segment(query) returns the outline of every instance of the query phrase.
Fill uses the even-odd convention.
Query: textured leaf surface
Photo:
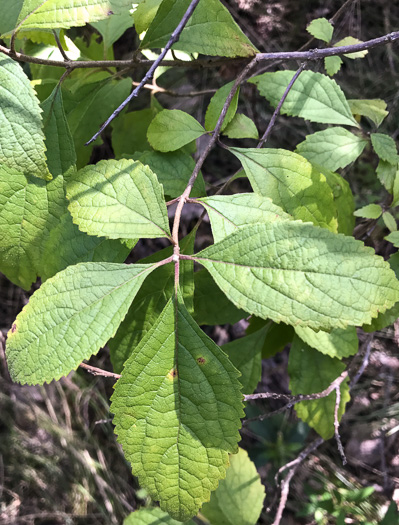
[[[45,282],[34,294],[17,318],[8,334],[7,345],[7,360],[11,376],[14,381],[31,384],[48,382],[66,375],[83,361],[99,350],[114,333],[126,314],[130,304],[145,278],[154,268],[150,265],[127,265],[108,263],[83,263],[67,268]]]
[[[44,137],[42,129],[41,112],[38,101],[27,77],[18,63],[12,59],[2,56],[0,60],[0,103],[2,110],[0,114],[0,164],[6,168],[15,170],[26,175],[32,175],[47,180],[52,179],[46,164]]]
[[[347,101],[341,89],[335,81],[322,74],[304,70],[295,82],[281,108],[281,113],[293,116],[298,116],[314,122],[348,125],[359,127],[352,115]],[[289,70],[263,74],[252,78],[248,82],[254,83],[262,94],[275,108],[296,71],[287,71]]]
[[[134,154],[133,158],[149,166],[152,171],[156,174],[159,181],[163,186],[165,194],[172,198],[180,196],[186,188],[188,181],[195,167],[195,162],[192,157],[180,151],[165,153],[154,151],[146,151],[146,152]],[[195,182],[190,196],[194,198],[202,196],[206,194],[205,187],[205,183],[201,172]]]
[[[379,133],[372,133],[370,137],[374,149],[377,155],[383,160],[388,162],[392,164],[397,164],[399,159],[395,142],[391,137],[385,134]]]
[[[174,520],[171,516],[162,510],[158,506],[153,508],[143,508],[137,511],[133,512],[124,520],[123,525],[182,525],[182,522]],[[190,520],[188,522],[184,522],[184,525],[196,525],[194,521]]]
[[[335,205],[336,206],[338,223],[338,233],[342,233],[346,235],[352,235],[353,229],[355,225],[355,219],[353,215],[355,207],[354,197],[349,184],[341,175],[322,168],[322,172],[326,179],[326,180],[332,191]]]
[[[328,57],[324,57],[324,64],[327,74],[331,77],[335,75],[341,68],[342,63],[343,63],[342,59],[338,56],[332,56]]]
[[[295,218],[305,221],[310,221],[314,224],[337,232],[336,207],[331,189],[327,183],[325,177],[305,159],[299,155],[286,150],[279,149],[231,148],[230,150],[241,162],[255,192],[266,197],[271,198],[273,202]]]
[[[203,135],[206,132],[199,122],[190,115],[180,110],[162,110],[152,121],[148,129],[147,136],[148,140],[154,149],[164,152],[173,151],[182,147]]]
[[[267,333],[267,326],[247,336],[237,339],[222,346],[222,350],[225,351],[233,365],[240,371],[241,375],[239,379],[242,386],[242,390],[244,394],[252,394],[261,379],[262,365],[262,351]]]
[[[218,89],[211,99],[205,115],[205,129],[208,131],[213,131],[216,125],[221,112],[228,96],[233,86],[234,82],[231,82]],[[221,130],[223,131],[230,122],[231,122],[235,115],[237,110],[239,94],[239,90],[238,88],[230,104],[223,122]]]
[[[399,299],[399,283],[387,263],[359,241],[299,222],[283,221],[262,225],[243,227],[220,242],[198,253],[195,258],[207,268],[221,289],[236,306],[262,318],[269,318],[277,322],[321,328],[343,327],[366,323],[379,312],[391,307]]]
[[[73,175],[68,182],[67,189],[67,196],[70,202],[69,209],[75,222],[81,230],[93,235],[102,236],[113,239],[122,238],[134,239],[142,237],[147,238],[168,237],[170,234],[166,206],[164,201],[163,190],[156,177],[148,167],[131,160],[123,159],[118,161],[114,160],[104,160],[94,165],[90,165]]]
[[[253,56],[257,51],[235,22],[228,11],[219,0],[202,0],[198,5],[183,31],[178,41],[173,48],[188,52],[195,52],[207,55],[232,57],[237,56]],[[149,48],[164,47],[189,6],[191,0],[164,0],[159,8],[157,13],[140,47]]]
[[[309,25],[307,26],[306,30],[314,37],[328,43],[331,39],[333,34],[334,29],[332,24],[325,18],[319,18],[311,21]]]
[[[282,220],[292,220],[292,217],[286,213],[269,199],[253,193],[244,193],[227,196],[215,196],[199,199],[206,209],[210,218],[214,240],[216,242],[220,241],[240,227],[250,224],[271,222]]]
[[[306,139],[297,146],[297,152],[312,163],[317,164],[333,171],[346,166],[357,159],[365,148],[367,141],[357,136],[341,127],[333,127],[307,136]]]
[[[345,364],[339,360],[322,354],[295,337],[291,346],[288,364],[288,371],[290,378],[290,388],[293,395],[318,393],[327,388],[345,369]],[[336,398],[335,390],[329,396],[318,400],[302,402],[295,405],[295,409],[299,417],[318,432],[325,439],[330,439],[334,434],[334,413]],[[338,414],[340,420],[345,410],[345,405],[350,399],[348,384],[346,379],[341,386],[341,399]]]
[[[49,28],[53,29],[60,28],[66,28],[82,26],[87,23],[107,18],[112,13],[117,14],[130,9],[132,5],[131,1],[125,0],[86,0],[82,2],[82,0],[24,0],[23,5],[18,20],[18,28],[28,29],[29,28]]]
[[[355,327],[348,327],[345,329],[334,329],[329,332],[321,330],[317,332],[308,327],[298,327],[295,328],[296,333],[303,342],[322,353],[331,357],[335,357],[341,359],[356,354],[358,350],[358,339],[356,329]]]
[[[231,323],[232,324],[248,316],[245,311],[237,308],[225,295],[216,284],[214,280],[207,270],[203,269],[194,274],[195,289],[194,300],[194,318],[199,325],[215,325]]]
[[[232,120],[226,127],[222,133],[232,139],[237,139],[248,138],[257,139],[259,138],[259,134],[255,124],[250,118],[243,114],[237,113]]]
[[[161,508],[169,513],[173,518],[184,521],[196,514],[203,502],[209,499],[211,490],[216,488],[219,480],[224,477],[228,463],[228,454],[237,451],[239,419],[242,415],[240,385],[237,378],[238,374],[220,348],[200,330],[183,305],[171,299],[154,325],[125,364],[121,379],[117,381],[112,399],[111,410],[115,415],[116,432],[134,472],[142,486],[148,490],[152,498],[160,501]]]
[[[265,495],[265,491],[254,463],[250,460],[246,451],[240,448],[238,453],[230,458],[230,467],[228,468],[226,478],[221,481],[216,491],[212,493],[210,501],[202,507],[201,512],[212,524],[235,525],[254,525],[257,523],[263,507],[263,502]]]
[[[348,103],[351,110],[354,115],[365,116],[371,120],[378,127],[389,113],[390,112],[386,111],[387,105],[385,101],[381,99],[349,99]]]

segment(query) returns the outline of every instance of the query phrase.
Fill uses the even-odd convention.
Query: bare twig
[[[137,97],[144,85],[151,80],[156,70],[174,43],[177,42],[184,28],[194,11],[200,0],[192,0],[189,6],[175,30],[173,32],[169,40],[159,56],[152,65],[137,87],[132,92],[119,106],[111,115],[100,128],[86,144],[87,145],[95,141],[100,134],[118,115],[129,103],[133,98]]]
[[[65,61],[68,62],[70,61],[69,57],[66,54],[63,48],[57,33],[54,29],[53,32],[53,34],[59,50]]]
[[[79,366],[84,369],[88,371],[91,375],[98,376],[109,377],[114,379],[118,379],[122,376],[120,374],[116,374],[96,367],[94,367],[85,363],[81,363]]]
[[[335,389],[336,395],[336,399],[334,411],[334,432],[338,450],[341,456],[342,461],[343,465],[346,465],[347,461],[343,447],[339,432],[339,409],[341,400],[341,396],[340,387],[336,385]]]
[[[154,93],[160,93],[174,97],[195,97],[204,95],[213,94],[218,90],[214,89],[209,89],[197,91],[185,92],[180,92],[166,89],[154,84],[145,84],[142,88],[150,90]],[[140,83],[136,82],[132,82],[132,86],[139,86]]]

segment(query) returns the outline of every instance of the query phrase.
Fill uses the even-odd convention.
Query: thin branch
[[[64,59],[64,61],[69,62],[70,62],[70,60],[63,48],[57,33],[54,29],[53,32],[53,34],[59,50]]]
[[[116,374],[96,367],[94,367],[85,363],[81,363],[79,366],[87,371],[91,374],[95,376],[99,376],[108,377],[115,379],[119,379],[121,376],[120,374]]]
[[[343,465],[347,465],[347,461],[343,447],[339,432],[339,409],[341,400],[341,396],[340,387],[336,385],[335,389],[336,393],[336,399],[334,411],[334,432],[338,450],[341,456],[342,461]]]
[[[166,89],[154,84],[145,84],[142,88],[150,90],[155,93],[160,93],[174,97],[194,97],[216,93],[217,89],[209,89],[197,91],[185,92],[180,92]],[[140,83],[136,82],[132,82],[132,86],[139,86]]]
[[[297,79],[306,66],[306,62],[303,62],[293,76],[287,87],[284,92],[271,118],[267,128],[265,132],[259,142],[256,148],[262,148],[268,139],[269,136],[279,114],[282,106],[294,84]]]
[[[119,114],[129,103],[133,98],[137,97],[145,84],[151,80],[156,70],[174,43],[178,41],[181,34],[184,28],[194,11],[200,0],[192,0],[189,6],[175,30],[173,32],[169,40],[159,56],[152,65],[139,84],[132,92],[119,106],[111,115],[100,128],[86,144],[87,145],[95,141],[100,134]]]

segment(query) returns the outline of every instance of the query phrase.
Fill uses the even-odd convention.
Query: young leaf
[[[399,158],[395,142],[391,137],[385,134],[379,133],[372,133],[370,137],[374,149],[376,153],[381,159],[394,165],[398,164]]]
[[[332,191],[335,205],[337,210],[338,228],[338,233],[342,233],[351,236],[355,225],[355,218],[353,214],[355,207],[354,197],[349,184],[341,175],[325,169],[321,168],[322,173],[326,178],[326,180]]]
[[[81,230],[93,235],[102,236],[112,239],[122,238],[135,239],[142,237],[149,238],[166,237],[170,236],[167,212],[164,200],[163,190],[156,177],[149,168],[138,162],[125,159],[118,160],[104,160],[94,165],[90,165],[74,174],[68,181],[67,188],[67,196],[70,202],[68,207],[75,222]]]
[[[326,332],[322,330],[316,332],[312,329],[308,327],[302,327],[298,326],[294,328],[297,335],[303,342],[322,353],[331,357],[341,359],[356,354],[358,350],[358,339],[356,329],[355,327],[348,327],[345,329],[334,329],[330,332]]]
[[[239,139],[248,138],[257,139],[259,138],[259,134],[255,124],[250,118],[243,114],[237,113],[232,120],[226,127],[222,133],[232,139]]]
[[[232,324],[248,316],[246,312],[237,308],[226,296],[217,285],[207,270],[203,269],[194,274],[195,291],[194,298],[194,319],[200,325],[221,325],[229,323]]]
[[[345,369],[345,364],[339,360],[322,354],[295,337],[290,350],[288,365],[288,371],[290,378],[290,388],[293,395],[318,393],[327,388]],[[301,402],[295,405],[295,409],[299,417],[318,432],[323,439],[330,439],[334,434],[334,414],[336,399],[336,394],[334,390],[329,396],[317,400]],[[341,397],[338,413],[339,420],[345,411],[345,405],[350,399],[347,379],[340,385]]]
[[[124,12],[128,12],[132,5],[131,1],[127,0],[88,0],[83,3],[79,0],[24,0],[22,8],[18,18],[18,29],[40,28],[41,29],[48,28],[52,29],[61,28],[66,28],[82,26],[88,23],[107,18],[111,14],[118,14]]]
[[[373,99],[365,100],[351,99],[347,101],[353,115],[365,116],[368,118],[378,127],[389,113],[390,112],[386,111],[387,105],[385,101],[380,99]]]
[[[392,232],[397,231],[397,226],[395,218],[392,215],[389,211],[385,211],[382,215],[382,217],[386,227]]]
[[[393,193],[394,186],[397,175],[399,171],[399,158],[398,162],[394,164],[383,160],[380,160],[378,165],[376,171],[377,176],[381,183],[386,189],[389,193]]]
[[[211,222],[213,236],[215,242],[220,241],[240,227],[250,224],[271,222],[282,220],[292,220],[292,217],[283,211],[280,207],[275,205],[270,199],[253,193],[245,193],[226,196],[228,195],[217,195],[201,199],[197,201],[202,203],[207,211]]]
[[[292,116],[297,116],[315,122],[346,125],[359,127],[352,115],[346,99],[341,89],[335,81],[322,74],[304,70],[295,82],[281,108],[281,113]],[[248,82],[255,84],[263,96],[275,107],[280,100],[295,71],[286,70],[272,73],[266,73],[251,78]]]
[[[133,512],[123,521],[123,525],[196,525],[196,523],[192,520],[183,523],[181,521],[177,521],[174,519],[167,513],[162,510],[158,507],[151,507],[149,508],[142,508]]]
[[[4,56],[0,57],[0,97],[2,101],[2,110],[0,116],[0,163],[4,168],[14,170],[27,175],[32,175],[47,180],[52,179],[46,164],[44,137],[42,129],[41,112],[38,101],[27,77],[18,63],[10,58]]]
[[[341,127],[333,127],[308,135],[304,141],[297,145],[297,153],[308,159],[311,163],[319,165],[333,171],[345,167],[356,160],[361,154],[367,144],[367,140],[355,135]]]
[[[325,57],[324,60],[324,64],[327,74],[331,77],[335,75],[340,69],[343,62],[341,58],[338,56],[331,56],[329,57]]]
[[[263,501],[265,497],[265,491],[254,463],[250,460],[246,451],[240,448],[238,453],[230,458],[230,466],[227,471],[226,478],[220,482],[216,491],[212,493],[210,501],[202,506],[201,512],[212,524],[235,525],[254,525],[258,522],[263,506]]]
[[[381,311],[391,307],[399,298],[399,284],[388,264],[371,249],[350,237],[334,234],[328,230],[299,222],[281,221],[267,224],[258,224],[241,228],[221,241],[196,254],[195,259],[207,268],[220,288],[235,305],[257,316],[296,325],[308,326],[316,329],[343,328],[350,324],[354,326],[369,322]]]
[[[261,379],[262,365],[262,351],[267,335],[267,327],[264,327],[259,330],[251,334],[233,341],[222,346],[222,350],[225,351],[233,365],[240,371],[241,375],[239,379],[242,386],[243,393],[248,394],[252,394]]]
[[[376,204],[369,204],[359,209],[354,212],[354,216],[360,217],[368,219],[377,219],[380,217],[382,213],[382,209],[380,205]]]
[[[119,14],[114,14],[103,20],[96,22],[92,22],[91,24],[101,35],[103,39],[104,53],[124,34],[127,29],[133,26],[133,18],[126,9],[126,12]]]
[[[314,224],[337,232],[336,208],[332,192],[323,175],[305,159],[296,153],[280,149],[230,148],[231,152],[240,160],[255,192],[266,197],[271,198],[273,202],[295,218],[305,221],[310,221]]]
[[[246,57],[253,56],[257,51],[235,22],[228,11],[219,0],[202,0],[198,5],[183,31],[178,42],[172,47],[189,53],[195,52],[207,55],[231,57],[238,56]],[[164,47],[189,6],[191,0],[163,0],[152,23],[149,28],[140,46],[145,49]]]
[[[158,112],[155,108],[146,108],[146,109],[124,113],[112,122],[112,146],[116,157],[118,158],[125,154],[131,155],[137,152],[141,152],[152,149],[147,139],[147,131],[150,124]]]
[[[318,39],[322,40],[327,43],[331,41],[334,29],[332,24],[325,18],[320,18],[312,20],[306,29],[312,36]]]
[[[205,130],[197,120],[187,113],[180,110],[162,110],[152,121],[147,132],[147,138],[153,148],[163,152],[174,151],[188,144],[204,134]]]
[[[99,350],[115,332],[126,314],[130,304],[147,275],[156,267],[152,265],[128,265],[108,263],[83,263],[67,268],[45,282],[34,294],[17,318],[8,334],[7,345],[7,361],[12,380],[25,384],[32,384],[48,382],[66,375],[83,361]]]
[[[358,39],[351,36],[348,36],[335,43],[334,46],[335,47],[347,46],[362,43],[362,41]],[[344,56],[351,59],[363,58],[367,55],[368,51],[369,50],[363,50],[365,51],[361,51],[349,53],[345,54]]]
[[[126,363],[121,377],[116,384],[110,410],[114,413],[115,431],[135,474],[139,479],[140,485],[147,489],[152,498],[160,501],[161,509],[167,512],[175,519],[184,521],[196,514],[204,501],[208,500],[211,492],[225,475],[228,464],[228,453],[236,453],[239,436],[240,418],[243,414],[238,373],[218,346],[200,330],[180,300],[171,299],[152,328],[142,340]]]
[[[163,153],[155,151],[147,151],[140,153],[138,152],[132,155],[132,159],[140,161],[143,164],[148,166],[156,175],[159,181],[163,186],[165,194],[172,198],[180,196],[186,188],[188,181],[195,167],[195,160],[181,150],[167,153]],[[205,184],[202,174],[197,177],[190,195],[192,197],[200,197],[206,195]]]
[[[394,231],[385,237],[385,239],[392,243],[395,247],[399,247],[399,232],[395,231]]]
[[[213,131],[216,125],[222,109],[233,86],[234,82],[231,82],[218,89],[211,99],[205,115],[205,129],[208,131]],[[221,130],[222,132],[232,120],[236,113],[238,104],[239,92],[238,88],[228,108]]]

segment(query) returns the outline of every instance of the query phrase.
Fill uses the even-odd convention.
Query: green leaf
[[[218,89],[211,99],[205,115],[205,129],[208,131],[213,131],[216,125],[226,100],[233,86],[234,82],[233,81]],[[239,90],[238,88],[230,104],[222,125],[221,131],[223,131],[232,120],[236,113],[238,105],[239,94]]]
[[[377,176],[381,183],[386,189],[391,195],[393,192],[395,182],[399,169],[399,163],[393,164],[383,160],[380,160],[376,170]]]
[[[195,257],[211,274],[220,288],[235,305],[254,315],[289,324],[307,326],[317,329],[344,328],[348,325],[358,325],[369,322],[381,311],[391,307],[399,298],[399,284],[388,264],[372,250],[353,238],[333,233],[325,229],[295,221],[281,221],[263,225],[259,224],[241,228],[221,241],[198,253]]]
[[[312,348],[295,336],[290,351],[288,365],[288,371],[290,378],[290,388],[293,395],[318,393],[327,388],[345,369],[345,364],[338,359],[327,356]],[[327,440],[334,435],[334,414],[336,399],[336,394],[334,390],[329,396],[318,400],[301,402],[295,405],[295,409],[299,417],[318,432],[322,438]],[[341,386],[341,399],[338,414],[340,420],[345,410],[345,405],[350,399],[348,383],[347,378]]]
[[[328,57],[324,57],[324,66],[328,75],[331,77],[335,75],[341,68],[342,63],[343,63],[342,59],[338,56],[332,56]]]
[[[230,458],[230,466],[227,471],[226,478],[220,482],[216,491],[212,493],[210,501],[202,506],[201,512],[212,524],[235,525],[254,525],[258,522],[263,506],[263,501],[265,497],[265,491],[254,463],[250,460],[246,451],[240,448],[238,453]]]
[[[207,270],[203,269],[194,274],[195,289],[194,302],[194,317],[196,322],[200,325],[221,325],[229,323],[233,324],[247,316],[246,312],[237,308],[226,296],[217,285]]]
[[[27,77],[18,63],[10,58],[3,56],[0,60],[0,97],[2,104],[2,110],[0,116],[0,164],[4,167],[28,175],[32,175],[47,180],[52,179],[46,164],[44,137],[42,129],[41,112],[38,101]]]
[[[237,378],[238,373],[218,346],[201,331],[180,301],[171,299],[152,328],[142,340],[126,363],[121,377],[116,384],[110,410],[114,413],[115,431],[136,476],[141,486],[147,489],[152,498],[160,501],[161,509],[167,512],[175,519],[184,521],[196,514],[204,501],[209,499],[211,490],[216,489],[219,480],[225,476],[229,453],[237,452],[238,431],[242,415],[240,385]]]
[[[379,157],[383,160],[395,165],[398,163],[399,159],[395,142],[391,137],[385,134],[377,133],[370,134],[371,140],[374,150]]]
[[[3,2],[2,15],[0,21],[0,36],[2,36],[6,33],[11,32],[15,28],[18,18],[23,2],[23,0],[8,0],[5,6]]]
[[[356,38],[349,36],[348,36],[335,43],[334,46],[335,47],[347,46],[362,43],[362,41]],[[367,55],[368,51],[369,50],[363,50],[365,51],[361,51],[344,54],[345,57],[352,59],[363,58]]]
[[[130,0],[88,0],[83,3],[79,0],[24,0],[22,8],[18,18],[18,29],[38,28],[42,29],[47,28],[53,29],[60,28],[66,28],[82,26],[88,23],[107,18],[111,13],[118,14],[129,10],[133,6]]]
[[[369,219],[378,219],[381,215],[382,213],[382,209],[380,205],[376,204],[369,204],[359,209],[354,212],[354,216]]]
[[[152,149],[147,139],[147,131],[150,124],[158,112],[155,108],[148,108],[142,110],[124,113],[114,120],[112,125],[113,129],[112,136],[112,146],[116,157],[118,158],[125,154],[132,154]]]
[[[8,334],[7,345],[7,360],[10,373],[14,381],[30,384],[42,383],[57,380],[77,367],[82,361],[98,351],[115,333],[118,326],[125,316],[130,304],[145,278],[155,267],[150,265],[127,265],[108,263],[82,263],[69,267],[45,282],[32,296],[29,302],[18,316]]]
[[[259,330],[263,327],[265,327],[267,331],[262,351],[262,359],[267,359],[274,356],[279,352],[283,351],[287,344],[291,343],[292,339],[295,334],[293,327],[284,323],[274,323],[273,321],[260,319],[254,316],[251,316],[246,332],[249,335]]]
[[[178,49],[189,53],[195,52],[207,55],[231,57],[238,56],[247,57],[255,55],[256,49],[242,32],[229,13],[219,0],[202,0],[196,8],[177,42],[172,49]],[[152,23],[149,28],[140,46],[145,49],[164,47],[189,6],[191,0],[163,0]]]
[[[267,327],[265,327],[249,335],[237,339],[222,346],[222,350],[226,353],[233,364],[241,373],[239,380],[242,386],[242,391],[246,394],[252,394],[261,379],[262,365],[262,351],[267,335]]]
[[[206,132],[199,122],[190,115],[180,110],[163,110],[154,118],[148,128],[147,135],[148,141],[154,149],[164,152],[174,151],[182,147],[203,135]]]
[[[322,74],[304,70],[294,84],[282,106],[281,113],[292,116],[297,116],[315,122],[346,125],[359,127],[352,115],[347,101],[341,89],[335,81]],[[296,71],[285,70],[272,73],[266,73],[251,78],[248,82],[255,84],[262,95],[269,101],[272,106],[276,107]]]
[[[63,92],[65,109],[69,126],[72,134],[78,159],[77,164],[78,168],[86,165],[89,161],[94,144],[100,144],[99,140],[86,147],[85,144],[99,128],[109,115],[111,108],[115,108],[128,96],[131,84],[131,80],[127,78],[119,81],[103,80],[89,84],[85,84],[75,91],[64,88]]]
[[[273,202],[295,218],[305,221],[310,221],[316,225],[336,231],[337,227],[336,210],[332,192],[324,176],[305,159],[296,153],[280,149],[230,148],[231,152],[240,160],[255,192],[266,197],[271,198]]]
[[[138,161],[147,166],[156,174],[159,181],[163,186],[165,194],[172,198],[180,196],[184,191],[188,183],[188,181],[195,167],[195,162],[193,158],[182,151],[176,151],[167,153],[163,153],[155,151],[146,151],[141,153],[137,152],[131,156]],[[190,196],[194,198],[206,195],[205,184],[202,174],[200,173],[195,182]]]
[[[385,237],[385,239],[392,243],[395,247],[399,247],[399,233],[398,231],[394,231]]]
[[[330,42],[332,37],[334,28],[332,24],[325,18],[319,18],[311,21],[308,25],[306,29],[312,36],[318,39],[322,40],[327,43]]]
[[[222,133],[227,136],[231,139],[240,139],[247,138],[258,139],[259,137],[258,131],[254,122],[250,118],[243,114],[237,113],[232,120],[226,127]]]
[[[163,0],[142,0],[138,5],[134,13],[134,21],[136,30],[139,35],[148,29],[156,14],[162,1]]]
[[[96,22],[90,23],[101,35],[103,39],[103,43],[105,51],[109,49],[125,32],[129,28],[133,26],[133,19],[127,10],[126,12],[119,14],[115,14],[106,18],[107,19]]]
[[[372,332],[380,330],[394,323],[399,316],[399,302],[398,302],[385,312],[381,312],[376,319],[373,319],[370,324],[363,325],[363,330],[367,332]],[[388,261],[397,278],[399,278],[399,252],[397,252],[391,256]],[[399,246],[399,236],[398,232],[392,232],[385,238],[394,242],[392,239],[394,238]]]
[[[111,362],[116,373],[120,373],[125,362],[143,337],[153,326],[174,292],[175,268],[173,264],[166,264],[156,269],[150,279],[146,280],[133,301],[125,318],[121,324],[114,338],[109,341]],[[182,261],[180,263],[180,273],[179,277],[182,294],[188,308],[190,301],[193,302],[194,288],[193,261]],[[140,261],[141,264],[155,263],[173,255],[173,247],[170,246]],[[194,245],[195,231],[180,242],[180,248],[182,253],[192,252]]]
[[[392,215],[389,211],[385,211],[382,215],[382,217],[386,227],[392,232],[396,231],[397,230],[397,226],[395,218]]]
[[[368,118],[378,127],[389,113],[390,112],[386,111],[387,105],[385,101],[381,99],[360,99],[362,100],[355,99],[351,99],[347,101],[353,115],[364,116]]]
[[[353,229],[355,225],[355,218],[353,214],[355,207],[354,197],[349,184],[341,175],[325,169],[321,168],[322,173],[326,178],[326,180],[332,191],[335,205],[337,209],[338,229],[338,233],[342,233],[346,235],[352,235]]]
[[[270,199],[253,193],[242,193],[244,194],[226,195],[217,195],[201,199],[197,201],[203,204],[208,213],[211,223],[213,236],[215,242],[221,241],[227,236],[235,231],[240,227],[250,224],[271,222],[282,220],[292,220],[292,217],[284,212],[280,207],[275,205]]]
[[[67,190],[67,196],[70,203],[68,208],[75,222],[81,230],[93,235],[102,236],[112,239],[122,238],[135,239],[142,237],[148,238],[169,237],[170,233],[166,206],[164,200],[163,190],[156,177],[148,167],[131,160],[123,159],[118,161],[114,160],[104,160],[94,165],[90,165],[74,174],[68,181]]]
[[[356,329],[355,327],[349,327],[345,329],[334,329],[329,332],[321,330],[317,332],[310,328],[298,326],[294,328],[297,335],[303,342],[322,353],[331,357],[341,359],[356,354],[358,350],[358,339]]]
[[[133,512],[123,521],[123,525],[182,525],[182,522],[174,520],[170,515],[163,511],[158,507],[151,508],[143,508],[139,510]],[[193,520],[189,520],[188,522],[184,522],[184,525],[196,525]]]
[[[297,145],[297,153],[308,159],[311,163],[319,165],[333,171],[345,167],[356,160],[361,154],[367,144],[367,140],[357,136],[341,127],[333,127],[308,135],[304,141]]]

